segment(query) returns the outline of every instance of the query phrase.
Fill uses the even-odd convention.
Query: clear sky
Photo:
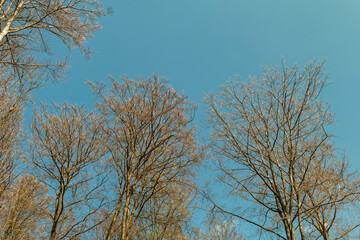
[[[71,53],[71,68],[68,73],[67,82],[37,91],[38,98],[42,100],[52,99],[56,102],[67,100],[72,103],[91,105],[93,101],[90,88],[84,83],[86,79],[93,81],[107,81],[108,74],[114,77],[126,75],[132,78],[139,76],[149,77],[154,73],[168,78],[172,86],[180,92],[184,91],[199,107],[197,119],[200,126],[204,125],[204,109],[200,102],[204,93],[217,90],[218,86],[237,73],[244,80],[250,75],[259,75],[261,65],[278,65],[284,56],[289,66],[297,62],[302,66],[310,60],[316,59],[321,60],[326,59],[325,71],[330,73],[331,85],[325,89],[325,99],[331,105],[336,117],[336,126],[331,130],[336,136],[336,143],[339,148],[346,147],[349,158],[354,167],[360,169],[360,126],[359,122],[360,112],[360,0],[194,0],[106,0],[105,5],[113,8],[114,14],[100,19],[103,29],[95,34],[94,38],[89,40],[87,45],[95,51],[90,60],[85,60],[77,49]],[[55,48],[56,54],[63,54],[64,48]]]

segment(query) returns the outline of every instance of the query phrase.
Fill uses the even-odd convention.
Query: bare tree
[[[93,32],[100,28],[96,21],[98,17],[104,15],[103,7],[96,1],[78,0],[55,1],[51,0],[0,0],[0,196],[10,187],[14,176],[15,167],[19,162],[19,137],[21,133],[22,113],[33,89],[38,88],[45,79],[52,79],[57,80],[62,79],[66,65],[66,61],[51,62],[44,60],[46,55],[52,55],[48,39],[54,36],[70,48],[79,47],[84,53],[88,52],[85,45],[85,40],[92,36]]]
[[[11,39],[31,41],[37,43],[45,38],[41,36],[47,32],[52,33],[59,37],[64,43],[70,47],[75,46],[83,48],[84,40],[92,36],[92,33],[100,27],[95,21],[97,17],[105,14],[98,1],[88,0],[72,0],[58,1],[44,0],[46,1],[31,0],[27,1],[23,0],[15,0],[11,1],[5,0],[0,1],[1,21],[0,41],[2,45],[7,44],[6,41]]]
[[[47,219],[48,214],[46,206],[47,206],[50,199],[47,193],[47,189],[45,185],[39,182],[34,177],[25,174],[16,180],[15,184],[12,184],[9,190],[5,192],[5,195],[0,198],[0,203],[2,207],[0,213],[0,239],[8,240],[27,239],[38,239],[43,236],[45,232],[44,223]]]
[[[289,69],[284,65],[280,68],[263,68],[263,74],[260,78],[252,77],[245,83],[237,79],[221,87],[221,91],[216,96],[208,95],[207,100],[210,115],[209,120],[212,127],[212,148],[215,155],[218,168],[222,174],[220,178],[229,189],[232,195],[247,200],[247,205],[255,208],[251,211],[240,213],[213,202],[222,211],[228,213],[256,226],[264,232],[282,239],[294,239],[298,236],[305,240],[307,223],[313,224],[320,230],[320,225],[326,226],[326,233],[332,227],[331,220],[320,221],[315,217],[318,213],[327,214],[336,206],[347,203],[356,198],[350,197],[349,192],[340,196],[338,190],[343,189],[355,183],[350,178],[338,185],[339,181],[334,182],[332,188],[327,184],[332,179],[336,179],[337,175],[328,178],[328,174],[334,174],[329,166],[339,161],[334,152],[334,148],[326,129],[328,125],[332,124],[332,116],[327,107],[320,101],[320,95],[326,83],[326,76],[322,73],[323,63],[319,64],[310,62],[300,71],[297,65]],[[355,193],[353,187],[351,191],[353,197]],[[336,218],[336,214],[332,214],[332,219]]]
[[[149,212],[144,209],[151,209],[153,204],[158,205],[171,203],[158,199],[162,196],[167,197],[178,188],[183,189],[190,184],[191,168],[198,163],[200,156],[194,136],[194,128],[192,123],[194,110],[194,106],[187,101],[186,97],[180,95],[170,87],[166,86],[165,82],[154,75],[154,79],[146,79],[131,80],[124,77],[121,82],[113,79],[111,88],[107,90],[100,84],[96,85],[91,84],[100,100],[97,105],[106,120],[106,131],[108,135],[107,147],[111,155],[110,161],[114,182],[113,204],[109,208],[110,218],[104,234],[105,239],[120,239],[124,240],[131,239],[150,226],[140,224],[147,217],[144,213],[152,215],[157,213],[155,209]],[[169,201],[177,199],[172,197]],[[160,206],[160,210],[166,210]]]
[[[48,77],[52,77],[58,80],[62,75],[62,71],[67,63],[61,61],[54,63],[47,62],[38,57],[40,53],[51,54],[51,49],[48,40],[50,36],[54,36],[62,41],[68,48],[79,47],[84,53],[88,52],[85,44],[85,40],[92,36],[93,32],[101,28],[96,21],[98,17],[104,15],[103,7],[97,1],[87,0],[67,0],[63,1],[43,0],[0,0],[0,64],[7,67],[8,71],[23,71],[25,70],[38,71],[38,76],[48,72]]]
[[[38,178],[49,186],[51,190],[50,193],[54,195],[54,200],[51,205],[51,230],[49,234],[49,239],[57,239],[74,238],[83,234],[99,223],[91,223],[91,216],[96,213],[103,204],[99,189],[104,182],[102,167],[98,164],[106,152],[103,146],[104,135],[102,129],[102,124],[98,116],[92,112],[87,112],[81,107],[72,106],[65,103],[64,105],[56,105],[50,110],[44,105],[39,111],[35,111],[34,119],[31,128],[31,156],[33,165]]]
[[[28,76],[29,72],[19,72],[20,75],[14,75],[10,72],[6,71],[6,68],[0,66],[0,140],[0,198],[11,185],[15,177],[14,171],[21,160],[19,147],[21,137],[22,123],[23,118],[22,114],[26,103],[29,97],[29,93],[35,86],[31,84],[27,84],[27,79],[31,79],[32,75]],[[0,212],[1,210],[1,204],[0,206]]]
[[[62,42],[70,49],[77,47],[81,49],[84,54],[88,55],[89,51],[84,43],[100,27],[97,22],[97,18],[105,14],[99,1],[77,0],[54,1],[50,0],[41,1],[33,0],[0,0],[0,127],[0,196],[11,196],[11,189],[15,187],[16,167],[21,161],[19,145],[22,126],[22,113],[33,89],[38,88],[44,80],[52,79],[57,81],[63,78],[67,60],[60,60],[56,62],[48,60],[52,54],[49,40],[57,39]],[[0,214],[3,209],[6,199],[2,198],[3,203],[0,207]],[[9,204],[13,201],[9,199]]]

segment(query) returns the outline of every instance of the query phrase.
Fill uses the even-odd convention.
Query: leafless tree
[[[124,240],[131,239],[150,226],[140,224],[145,218],[151,217],[158,212],[154,209],[160,206],[159,211],[168,211],[171,215],[171,209],[165,209],[161,204],[170,204],[170,201],[177,201],[175,196],[165,201],[159,197],[168,197],[172,194],[179,194],[178,189],[184,189],[191,184],[190,180],[191,168],[199,162],[200,153],[197,149],[194,133],[194,127],[192,123],[194,111],[194,107],[185,97],[180,95],[170,87],[166,86],[165,82],[154,75],[154,79],[145,79],[131,80],[124,77],[121,82],[111,78],[111,88],[107,89],[101,84],[94,85],[90,83],[99,99],[97,106],[107,122],[105,128],[108,135],[107,147],[111,156],[110,162],[113,172],[114,185],[116,188],[113,194],[113,203],[109,208],[109,220],[104,232],[105,239],[120,239]],[[152,208],[153,204],[157,205],[152,211],[146,211]],[[145,213],[152,215],[146,217]],[[179,223],[172,222],[174,226]],[[162,216],[157,216],[158,221]]]
[[[99,193],[100,188],[104,182],[103,171],[99,162],[106,153],[103,146],[104,135],[102,129],[102,123],[98,116],[92,112],[88,112],[82,107],[73,106],[66,103],[62,105],[55,105],[50,109],[44,105],[40,110],[35,111],[33,122],[31,126],[31,157],[35,173],[41,181],[48,185],[54,198],[50,209],[51,217],[49,239],[73,239],[85,233],[97,224],[90,221],[93,214],[97,212],[103,204],[102,197]]]
[[[55,63],[44,61],[39,58],[39,53],[51,54],[51,49],[48,41],[49,37],[54,36],[63,42],[68,48],[79,47],[85,54],[87,51],[85,44],[85,40],[92,36],[93,32],[101,28],[96,21],[98,17],[104,15],[104,11],[101,5],[95,0],[67,0],[63,1],[43,0],[0,0],[0,64],[7,67],[8,71],[38,71],[38,76],[48,73],[48,77],[57,79],[61,78],[63,69],[67,64],[61,60]]]
[[[329,166],[340,161],[336,155],[330,135],[326,131],[328,125],[333,123],[332,116],[327,106],[321,102],[320,95],[326,83],[326,75],[322,73],[323,63],[310,62],[301,71],[297,65],[289,69],[284,62],[281,68],[263,68],[263,75],[259,78],[251,76],[248,82],[243,82],[237,79],[221,87],[221,91],[214,96],[210,94],[207,98],[209,113],[209,120],[212,127],[212,149],[216,158],[216,162],[221,174],[220,179],[229,189],[231,195],[247,200],[247,205],[255,208],[251,211],[240,213],[213,202],[222,211],[237,217],[256,226],[264,232],[282,239],[294,239],[298,236],[305,240],[308,223],[315,225],[319,231],[323,227],[321,235],[326,239],[324,231],[329,232],[336,214],[331,213],[331,218],[324,221],[317,218],[318,213],[325,215],[333,211],[335,206],[340,206],[354,200],[354,188],[349,192],[339,195],[340,190],[357,183],[348,178],[344,183],[334,179],[342,172],[337,172]],[[327,183],[334,181],[331,187]]]
[[[50,0],[41,1],[33,0],[0,0],[0,197],[9,186],[10,188],[14,175],[15,166],[19,163],[19,137],[21,133],[22,113],[33,89],[38,88],[44,80],[51,79],[57,80],[62,79],[66,65],[66,61],[51,62],[44,60],[46,55],[52,55],[48,39],[54,36],[70,48],[79,47],[85,54],[87,51],[85,42],[99,27],[96,21],[97,17],[104,15],[103,7],[97,1],[77,0],[54,1]]]
[[[29,239],[38,239],[44,235],[45,231],[44,223],[47,219],[48,214],[46,206],[47,206],[50,199],[47,193],[47,189],[45,185],[37,181],[35,177],[24,174],[13,183],[10,188],[0,199],[0,203],[2,207],[0,213],[0,239],[6,240]]]
[[[20,150],[19,146],[21,137],[22,123],[23,117],[22,113],[29,96],[29,91],[36,86],[26,84],[27,79],[33,77],[27,72],[23,72],[19,75],[15,75],[6,71],[6,68],[0,66],[0,198],[11,185],[15,177],[14,170],[15,172],[16,167],[21,161]],[[0,210],[1,212],[1,205]]]
[[[52,53],[49,41],[56,39],[62,42],[70,49],[77,47],[81,49],[84,54],[88,55],[89,51],[86,47],[85,42],[100,27],[97,22],[97,18],[105,14],[99,1],[75,0],[56,1],[48,0],[43,1],[31,0],[0,0],[0,197],[3,203],[0,207],[0,213],[5,214],[1,208],[12,202],[11,198],[6,205],[4,196],[10,196],[16,182],[16,167],[21,161],[19,144],[22,127],[22,116],[25,105],[28,101],[32,90],[39,87],[44,80],[52,79],[59,80],[63,78],[67,60],[49,61]]]

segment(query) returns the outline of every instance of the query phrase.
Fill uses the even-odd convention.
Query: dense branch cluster
[[[39,107],[34,107],[31,123],[27,127],[23,122],[25,108],[30,101],[32,92],[49,80],[62,80],[67,63],[65,59],[52,60],[51,42],[57,41],[69,48],[79,48],[87,57],[89,52],[85,43],[99,27],[97,20],[106,13],[97,0],[0,0],[0,240],[36,239],[155,240],[176,239],[245,240],[245,236],[260,239],[349,239],[357,237],[356,230],[360,226],[359,201],[360,178],[357,172],[351,171],[345,157],[336,148],[328,129],[333,122],[333,117],[328,106],[322,102],[322,92],[327,83],[322,63],[311,62],[301,69],[296,65],[288,68],[283,60],[281,67],[264,68],[261,77],[250,77],[248,81],[234,80],[222,85],[219,91],[206,97],[209,127],[211,134],[206,148],[200,145],[194,121],[195,105],[172,88],[166,80],[155,75],[151,78],[133,80],[126,77],[119,79],[110,78],[110,84],[88,82],[96,99],[94,111],[69,103],[55,104],[41,103]],[[204,162],[215,169],[210,176],[221,189],[221,196],[216,186],[209,190],[196,184],[194,174]],[[208,212],[204,227],[192,220],[196,208]]]
[[[4,169],[0,210],[2,218],[3,226],[0,232],[3,239],[15,239],[19,237],[33,239],[43,237],[51,239],[152,239],[185,238],[185,225],[191,220],[191,208],[196,192],[192,182],[193,168],[199,164],[202,154],[195,139],[193,119],[194,106],[184,97],[177,93],[162,80],[155,76],[154,78],[134,80],[123,78],[121,82],[111,78],[112,87],[108,88],[90,83],[99,99],[97,111],[89,112],[84,108],[66,103],[49,106],[45,104],[34,110],[27,152],[16,156],[24,160],[29,167],[28,174],[20,173],[22,177],[11,176],[17,172],[14,165],[18,159],[5,155],[3,162],[9,163],[8,170]],[[11,141],[6,141],[10,152],[16,150]],[[14,142],[18,135],[13,135]],[[26,187],[26,180],[31,187]],[[21,129],[14,129],[15,133]]]
[[[283,64],[282,68],[266,68],[260,78],[251,77],[247,83],[237,79],[223,86],[218,94],[208,96],[209,118],[212,129],[212,149],[216,156],[216,164],[221,173],[219,179],[226,184],[233,195],[247,199],[250,205],[256,209],[250,214],[226,209],[213,203],[219,210],[224,211],[258,227],[264,232],[270,233],[281,239],[305,239],[322,237],[328,240],[330,235],[341,238],[357,227],[357,223],[342,228],[338,226],[342,208],[357,201],[360,181],[347,168],[347,162],[337,154],[326,128],[333,122],[328,107],[320,101],[321,92],[326,83],[326,79],[322,71],[323,64],[309,63],[301,72],[296,65],[289,69]]]

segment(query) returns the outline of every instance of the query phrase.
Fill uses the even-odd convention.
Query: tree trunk
[[[121,226],[121,232],[122,240],[129,240],[129,235],[128,233],[129,229],[130,205],[130,201],[131,197],[128,195],[127,194],[125,202],[124,209]]]
[[[329,234],[326,230],[321,233],[324,240],[329,240],[330,238],[329,239]]]
[[[106,235],[105,240],[110,240],[113,233],[113,227],[116,220],[117,222],[118,217],[120,213],[121,209],[122,198],[120,197],[118,201],[114,215],[112,218],[112,219],[110,223],[110,227],[109,225]]]
[[[61,188],[57,196],[55,206],[55,210],[53,222],[52,226],[51,233],[49,240],[55,240],[56,238],[57,230],[57,226],[59,222],[61,215],[63,211],[63,205],[65,190],[64,188]]]
[[[296,240],[295,230],[290,219],[286,219],[282,222],[284,222],[286,234],[288,240]]]

